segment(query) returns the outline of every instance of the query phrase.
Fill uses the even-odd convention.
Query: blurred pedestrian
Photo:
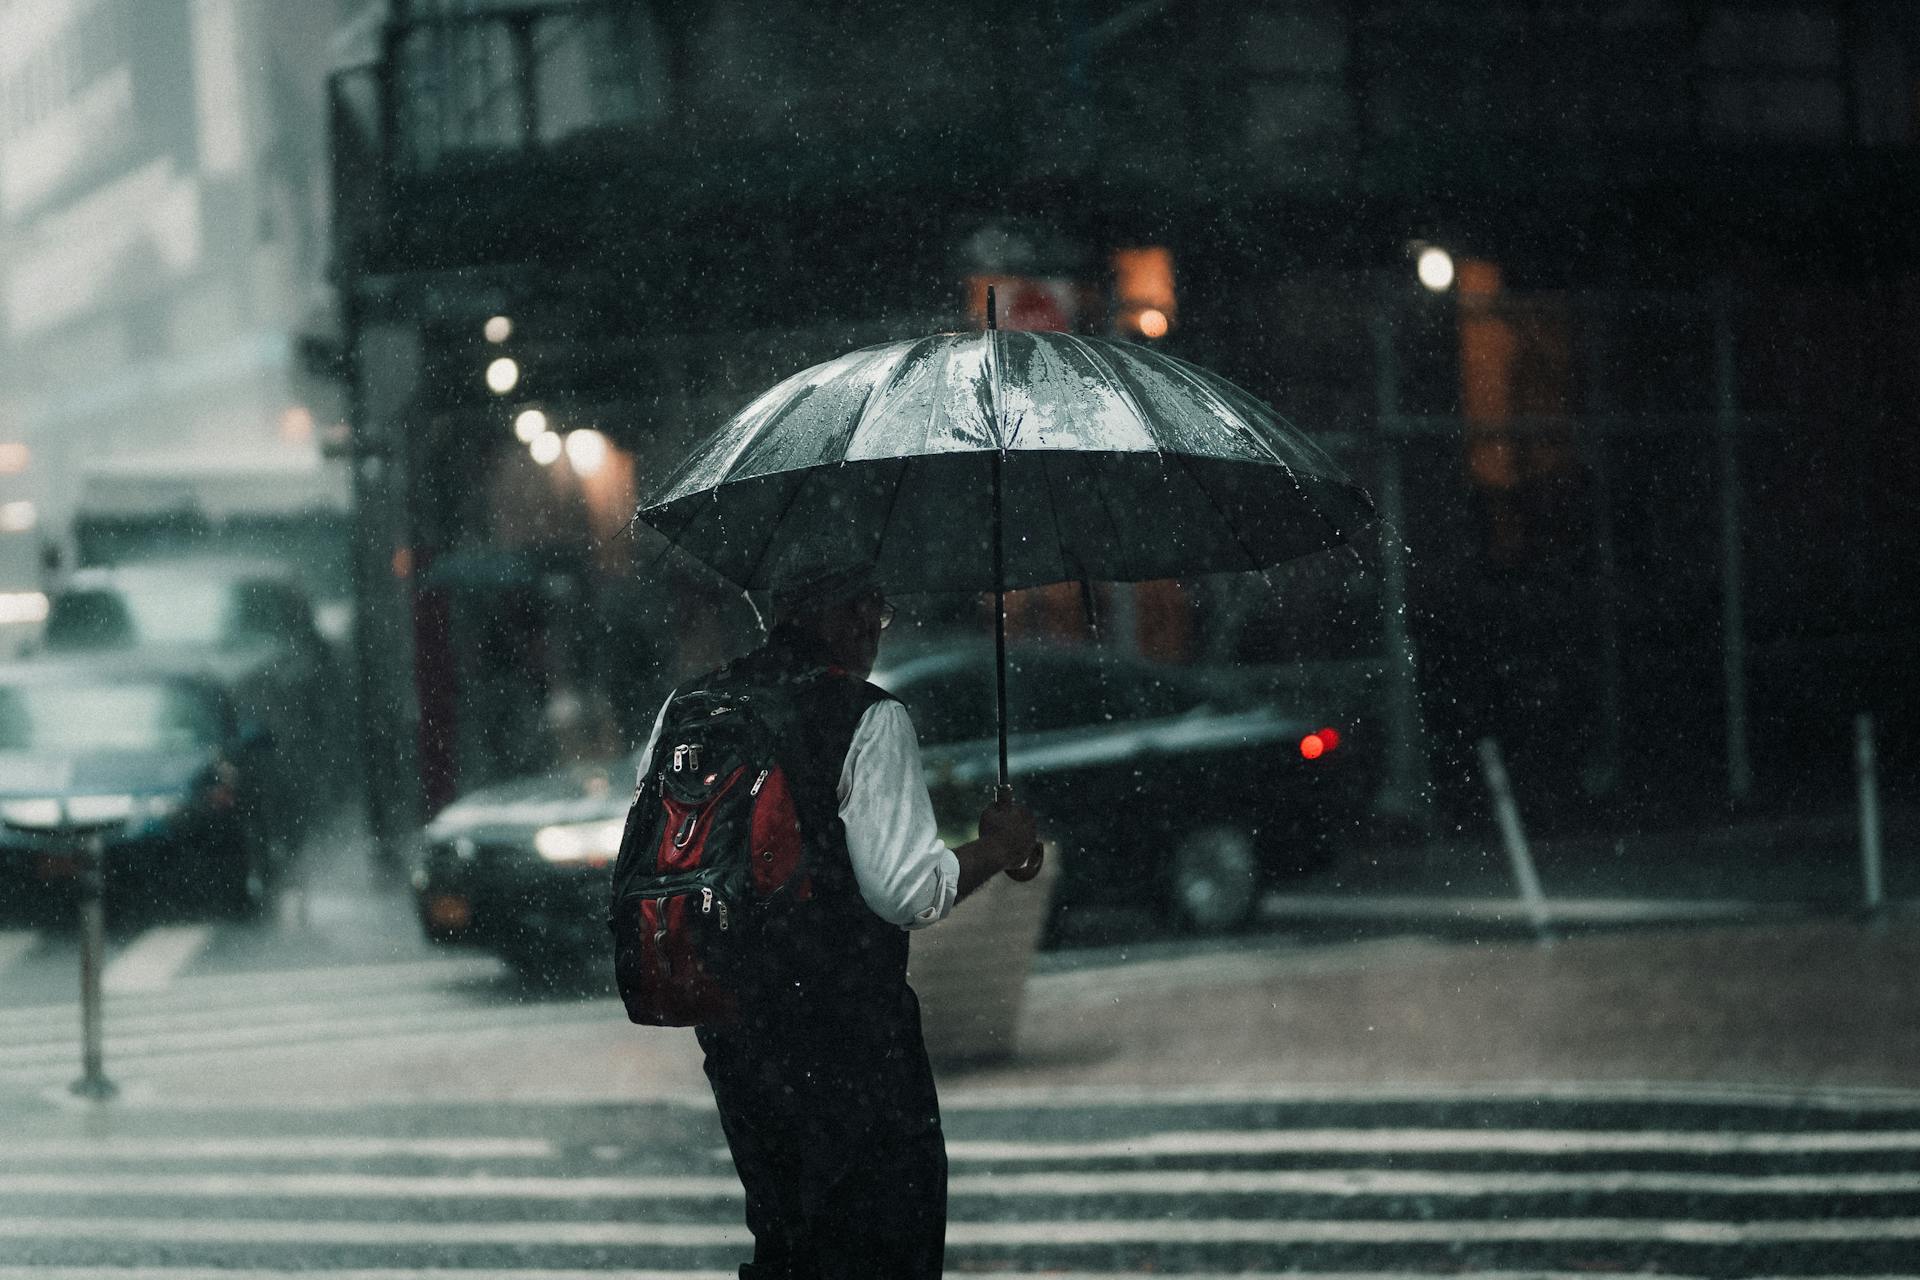
[[[810,847],[827,862],[813,874],[823,909],[805,913],[769,966],[779,977],[743,990],[738,1019],[695,1029],[742,1187],[755,1254],[739,1275],[757,1280],[915,1280],[942,1274],[947,1163],[936,1094],[915,996],[906,981],[909,930],[936,924],[972,891],[1002,870],[1027,877],[1037,858],[1035,823],[1029,811],[1005,798],[980,815],[980,838],[951,849],[939,839],[912,724],[902,704],[867,681],[893,610],[864,569],[799,567],[779,574],[765,645],[711,674],[694,687],[710,690],[787,686],[796,703],[791,740],[780,748]],[[645,778],[668,710],[663,707],[641,762]]]

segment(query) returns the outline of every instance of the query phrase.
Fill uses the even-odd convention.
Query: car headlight
[[[103,826],[125,821],[142,812],[141,801],[128,794],[74,795],[63,800],[56,798],[24,798],[0,802],[0,819],[15,827],[29,829],[57,830],[66,822],[85,827]]]
[[[624,818],[552,825],[538,829],[534,837],[534,847],[542,858],[553,863],[583,863],[595,866],[607,865],[616,856],[624,830]]]
[[[135,811],[137,815],[148,820],[159,820],[173,816],[186,807],[186,798],[178,794],[155,794],[139,798]]]

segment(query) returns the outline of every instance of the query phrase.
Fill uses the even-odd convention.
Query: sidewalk
[[[1556,942],[1393,939],[1335,947],[1209,957],[1047,976],[1032,983],[1016,1061],[947,1075],[950,1083],[970,1088],[1095,1086],[1145,1088],[1649,1082],[1822,1089],[1841,1087],[1920,1089],[1920,910],[1905,907],[1871,923],[1839,916],[1735,926],[1642,928],[1574,937]]]

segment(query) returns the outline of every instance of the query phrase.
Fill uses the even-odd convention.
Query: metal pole
[[[1730,798],[1743,803],[1751,796],[1753,776],[1749,753],[1746,696],[1742,545],[1737,439],[1740,425],[1729,291],[1723,286],[1715,294],[1713,313],[1722,563],[1723,682],[1725,691],[1728,782]]]
[[[1011,798],[1008,770],[1008,737],[1006,684],[1005,583],[1003,539],[1003,502],[1002,471],[1004,452],[999,436],[997,381],[997,363],[994,359],[993,333],[997,330],[996,294],[994,285],[987,286],[987,336],[990,379],[996,380],[990,399],[991,426],[995,439],[991,462],[991,552],[995,585],[995,621],[998,764],[998,789],[1001,800]]]
[[[72,1094],[101,1102],[113,1098],[118,1090],[103,1072],[102,979],[105,946],[104,913],[105,863],[103,834],[96,829],[85,836],[86,857],[81,878],[80,924],[81,928],[81,996],[82,1076],[70,1085]],[[64,836],[73,837],[67,801],[60,800],[59,826]]]
[[[1377,303],[1372,325],[1376,371],[1376,406],[1379,450],[1378,493],[1382,563],[1383,640],[1387,662],[1387,727],[1385,783],[1378,800],[1382,808],[1400,816],[1417,818],[1424,824],[1431,787],[1418,707],[1416,656],[1409,627],[1407,605],[1408,555],[1402,533],[1405,516],[1398,422],[1399,371],[1387,301]]]
[[[1859,808],[1860,840],[1864,890],[1863,903],[1866,912],[1878,912],[1884,905],[1884,896],[1880,814],[1877,787],[1877,765],[1872,716],[1862,713],[1855,717],[1855,750]]]
[[[1550,919],[1545,895],[1532,858],[1506,768],[1496,739],[1489,736],[1480,739],[1477,745],[1484,778],[1492,796],[1496,817],[1516,882],[1520,899],[1542,943],[1551,943]]]
[[[1604,343],[1610,330],[1595,323],[1587,351],[1589,421],[1582,425],[1582,436],[1591,465],[1594,488],[1594,545],[1598,583],[1598,625],[1600,693],[1600,741],[1597,759],[1590,763],[1588,777],[1589,792],[1599,795],[1611,794],[1619,782],[1622,729],[1622,661],[1618,567],[1615,544],[1615,522],[1610,440],[1599,422],[1608,415],[1609,401]],[[1611,321],[1613,311],[1603,313]]]

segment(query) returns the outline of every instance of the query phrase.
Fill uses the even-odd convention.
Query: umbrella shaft
[[[993,455],[992,478],[992,554],[995,585],[996,692],[997,700],[998,751],[998,779],[1000,791],[1004,795],[1008,787],[1008,741],[1006,678],[1006,645],[1002,502],[1002,455],[997,450]]]

